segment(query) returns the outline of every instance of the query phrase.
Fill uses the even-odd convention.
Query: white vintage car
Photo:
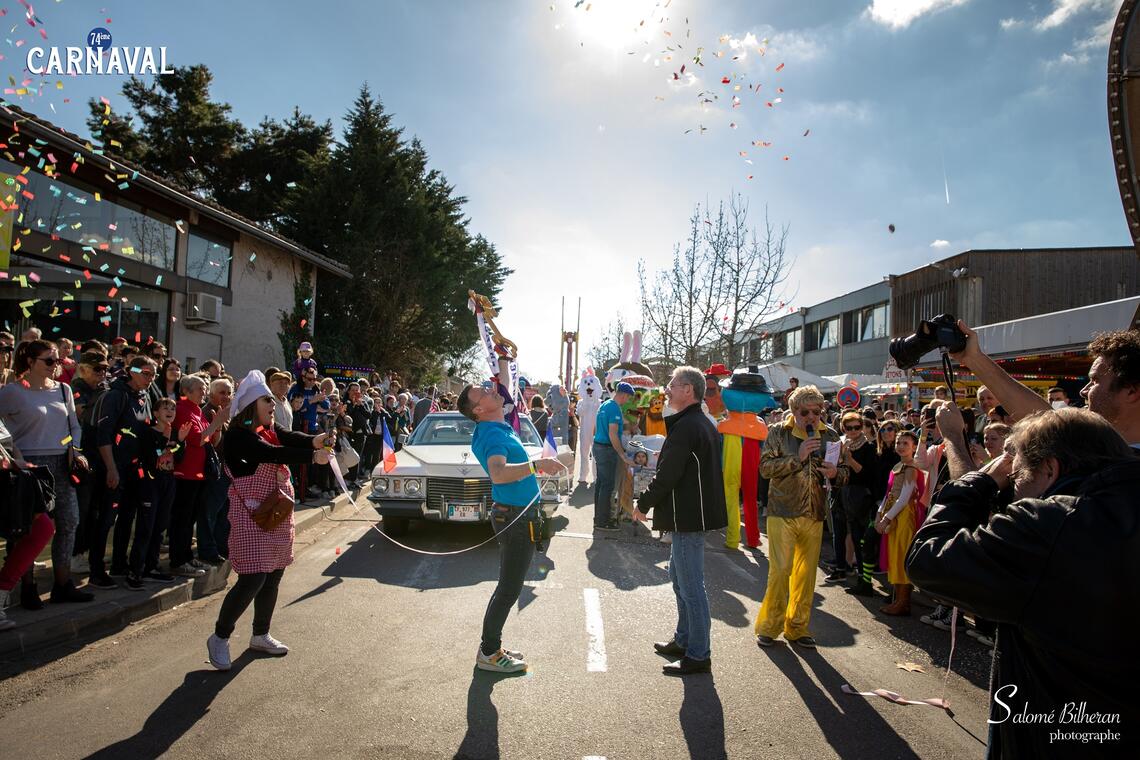
[[[491,502],[491,480],[470,450],[475,423],[456,412],[436,412],[425,417],[396,454],[396,467],[385,473],[383,461],[373,469],[369,499],[382,517],[384,532],[393,535],[403,535],[408,529],[410,519],[455,523],[488,522]],[[572,488],[573,454],[567,445],[559,445],[558,458],[568,469],[559,476],[539,476],[542,507],[547,516],[551,516]],[[520,438],[531,460],[542,458],[542,440],[530,419],[520,418]]]

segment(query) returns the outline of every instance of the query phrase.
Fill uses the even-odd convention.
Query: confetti
[[[906,662],[902,663],[896,663],[896,668],[902,669],[909,672],[914,672],[925,673],[924,669],[921,665],[911,662]]]

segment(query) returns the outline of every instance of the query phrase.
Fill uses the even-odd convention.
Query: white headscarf
[[[262,372],[256,369],[250,371],[240,382],[233,399],[231,413],[234,417],[249,405],[264,397],[274,397]]]

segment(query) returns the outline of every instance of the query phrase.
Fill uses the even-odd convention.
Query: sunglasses
[[[886,433],[897,432],[897,428],[891,425],[887,425],[880,428],[880,432]]]
[[[52,357],[37,357],[36,360],[41,361],[46,365],[44,366],[52,367],[56,365],[60,360],[56,358]]]
[[[844,428],[845,431],[857,431],[863,429],[863,425],[845,425]]]
[[[8,345],[0,345],[0,352],[5,353],[12,353],[14,350],[14,346]]]
[[[92,371],[99,374],[105,374],[109,369],[109,367],[104,365],[97,366],[91,367]]]

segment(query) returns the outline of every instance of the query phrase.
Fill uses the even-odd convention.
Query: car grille
[[[491,502],[491,480],[486,478],[474,479],[452,478],[437,478],[427,478],[427,485],[426,496],[428,509],[446,510],[445,500],[471,502],[482,501],[485,507]]]

